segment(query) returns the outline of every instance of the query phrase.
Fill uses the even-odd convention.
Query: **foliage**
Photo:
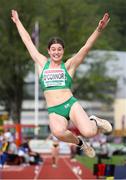
[[[75,80],[75,85],[73,88],[74,94],[81,99],[85,99],[91,101],[100,101],[105,103],[109,105],[112,104],[115,97],[117,82],[117,77],[113,77],[108,74],[108,68],[106,64],[112,57],[113,56],[109,53],[106,53],[102,55],[104,57],[98,56],[101,53],[97,51],[89,54],[89,57],[86,58],[86,61],[85,66],[86,70],[85,72],[81,72],[81,75],[77,75],[76,79]],[[81,65],[84,66],[84,65],[85,64]],[[94,60],[95,58],[95,62]],[[83,87],[82,85],[83,83]]]
[[[6,108],[10,113],[13,120],[20,122],[20,116],[21,106],[23,98],[23,91],[24,79],[31,68],[32,67],[31,63],[30,58],[26,52],[26,49],[22,43],[20,38],[15,27],[10,18],[11,9],[17,9],[19,13],[22,22],[30,34],[31,34],[35,21],[38,20],[40,27],[40,50],[43,54],[47,55],[47,51],[46,51],[48,39],[52,36],[61,36],[64,40],[66,45],[65,52],[65,59],[78,51],[85,42],[89,36],[96,27],[99,21],[103,15],[106,11],[110,12],[111,17],[111,21],[109,25],[105,31],[102,36],[93,47],[94,49],[117,50],[125,50],[125,46],[126,40],[125,36],[126,32],[125,23],[126,9],[126,1],[122,0],[108,0],[104,2],[99,0],[77,0],[79,1],[71,0],[26,0],[19,1],[15,0],[0,0],[0,37],[1,41],[0,46],[0,92],[0,103],[5,105]],[[89,97],[87,98],[92,99],[92,95],[96,99],[101,99],[108,102],[111,97],[103,97],[99,90],[102,92],[106,92],[107,88],[104,86],[109,83],[111,84],[111,88],[115,87],[115,79],[109,79],[105,76],[105,72],[101,77],[101,70],[97,71],[97,65],[93,64],[93,66],[87,75],[77,80],[79,82],[76,86],[74,90],[77,95],[82,98]],[[104,65],[98,63],[98,67],[102,70]],[[76,92],[76,87],[79,88],[79,92]],[[80,86],[82,82],[86,86]],[[108,90],[113,92],[113,88]],[[100,83],[101,90],[98,88]],[[85,91],[85,97],[83,94]],[[95,73],[98,72],[99,74]]]
[[[9,2],[7,7],[4,0],[3,3],[3,8],[1,11],[1,18],[2,16],[1,23],[2,27],[1,28],[1,43],[0,62],[1,66],[0,67],[0,95],[1,93],[0,100],[1,104],[3,104],[6,108],[6,109],[9,113],[11,118],[15,121],[20,122],[20,113],[22,102],[23,96],[23,92],[24,78],[29,70],[31,65],[28,61],[29,59],[23,45],[20,40],[18,42],[19,36],[13,24],[10,19],[10,13],[12,8],[12,4]],[[30,23],[31,25],[32,16],[29,17],[28,14],[23,14],[27,25],[28,27]],[[22,0],[20,4],[15,3],[15,7],[20,10],[21,7],[24,8],[24,6],[28,4],[26,2],[24,5]],[[12,1],[15,2],[17,1]]]

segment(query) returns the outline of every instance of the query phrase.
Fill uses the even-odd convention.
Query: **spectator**
[[[7,129],[6,131],[5,129],[4,136],[7,140],[8,139],[12,137],[13,137],[13,136],[9,129]]]
[[[53,140],[52,147],[52,167],[56,168],[58,166],[59,152],[59,140],[54,136],[52,136],[52,142]]]
[[[3,135],[3,139],[1,135],[1,137],[1,141],[0,146],[1,144],[0,155],[0,168],[4,168],[3,167],[7,159],[8,154],[7,153],[8,147],[9,145],[8,140],[7,142],[5,138]]]
[[[52,140],[51,154],[52,158],[52,167],[56,168],[58,166],[59,152],[60,148],[59,150],[59,140],[52,134],[51,134],[47,137],[46,141],[47,140],[49,139]]]
[[[107,138],[104,134],[101,134],[99,137],[100,148],[100,152],[97,154],[98,158],[98,163],[101,163],[102,161],[102,159],[108,159],[109,157],[109,151],[108,147]]]
[[[8,165],[18,165],[22,163],[23,163],[23,159],[19,157],[21,156],[18,156],[18,148],[15,142],[14,143],[14,139],[11,135],[7,140],[9,144],[8,143],[7,156],[7,160],[6,160]]]
[[[32,151],[29,145],[29,140],[28,139],[24,139],[24,142],[20,145],[19,152],[20,156],[22,154],[24,156],[26,163],[33,164],[39,164],[43,162],[42,156],[41,158],[39,154],[40,153],[34,152]]]

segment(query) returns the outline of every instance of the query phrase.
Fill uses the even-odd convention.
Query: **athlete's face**
[[[57,43],[58,44],[52,44],[50,47],[50,49],[48,49],[48,53],[50,56],[51,60],[56,61],[61,61],[64,53],[64,49],[63,49],[62,45]]]

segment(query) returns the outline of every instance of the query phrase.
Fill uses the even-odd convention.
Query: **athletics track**
[[[50,155],[42,156],[44,160],[43,164],[42,164],[38,166],[31,165],[29,166],[13,166],[5,167],[2,171],[0,168],[0,180],[4,179],[5,180],[9,180],[14,179],[12,180],[25,179],[39,180],[43,179],[44,180],[48,179],[55,180],[53,179],[59,180],[63,179],[67,180],[72,179],[77,180],[77,179],[81,180],[85,179],[96,179],[96,178],[89,169],[84,166],[78,162],[71,162],[69,157],[67,156],[60,156],[57,168],[52,168],[51,163],[51,157]],[[76,167],[78,167],[82,170],[81,174],[79,174],[75,171]]]

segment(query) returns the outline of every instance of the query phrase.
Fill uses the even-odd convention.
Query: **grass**
[[[124,155],[116,155],[112,156],[110,159],[106,159],[102,160],[102,163],[108,164],[123,165],[125,162],[126,164],[126,156]],[[78,156],[77,154],[76,159],[90,169],[93,170],[94,163],[95,164],[97,164],[97,158],[91,158],[84,156]]]

